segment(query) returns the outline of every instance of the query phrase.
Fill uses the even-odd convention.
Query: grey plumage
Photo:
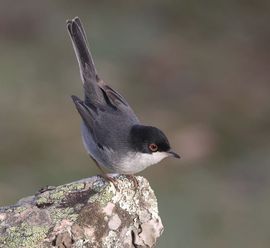
[[[103,81],[99,77],[89,49],[85,31],[78,17],[71,20],[67,21],[67,27],[80,69],[80,73],[83,84],[84,92],[84,101],[75,95],[71,97],[82,119],[82,123],[81,127],[82,137],[85,148],[91,157],[96,161],[98,165],[107,168],[112,172],[130,174],[136,173],[159,161],[168,156],[173,156],[179,158],[179,156],[171,150],[168,140],[162,131],[154,127],[141,125],[137,117],[125,99]]]
[[[129,131],[134,124],[139,124],[139,121],[127,102],[122,96],[99,79],[91,54],[88,48],[85,33],[79,18],[77,18],[67,22],[67,27],[75,52],[79,64],[80,72],[83,83],[85,96],[83,101],[76,96],[72,96],[75,105],[83,121],[82,126],[82,134],[85,147],[90,155],[101,165],[112,169],[118,162],[121,158],[121,154],[128,151],[129,147],[128,140]],[[112,151],[109,158],[107,155],[106,150]]]

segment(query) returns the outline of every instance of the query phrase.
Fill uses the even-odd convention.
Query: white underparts
[[[117,167],[120,173],[131,174],[137,173],[145,169],[151,165],[155,164],[159,162],[163,159],[169,156],[169,154],[165,152],[155,152],[151,154],[145,153],[134,152],[130,152],[126,154],[126,156],[119,161]]]

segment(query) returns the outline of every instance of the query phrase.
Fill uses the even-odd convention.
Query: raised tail
[[[99,80],[93,59],[91,54],[88,48],[86,35],[84,29],[80,20],[77,16],[71,20],[67,20],[67,27],[77,59],[79,65],[81,77],[84,84],[85,94],[86,99],[91,99],[91,101],[99,102],[101,100],[100,95],[101,93],[97,84]]]

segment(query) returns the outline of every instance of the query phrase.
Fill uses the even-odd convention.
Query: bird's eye
[[[158,146],[155,144],[153,143],[149,145],[149,147],[150,151],[155,152],[158,150]]]

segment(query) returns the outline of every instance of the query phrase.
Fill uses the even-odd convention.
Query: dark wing
[[[104,99],[107,105],[111,106],[113,109],[117,109],[118,108],[122,106],[120,105],[124,105],[127,109],[127,107],[130,108],[128,103],[125,99],[125,98],[121,96],[118,92],[114,90],[109,86],[105,84],[102,82],[100,82],[99,85],[101,90],[103,94]]]
[[[96,109],[86,105],[86,103],[75,96],[72,96],[73,101],[79,114],[97,146],[102,149],[105,147],[113,150],[117,150],[128,147],[127,141],[128,139],[129,130],[131,126],[139,122],[132,110],[128,107],[124,109],[125,105],[121,104],[121,111],[114,107],[108,105],[104,109],[100,108]]]
[[[75,105],[77,110],[85,124],[89,130],[92,135],[93,135],[94,131],[94,123],[95,119],[96,111],[95,109],[92,109],[86,105],[83,101],[76,96],[72,95],[71,97]]]

